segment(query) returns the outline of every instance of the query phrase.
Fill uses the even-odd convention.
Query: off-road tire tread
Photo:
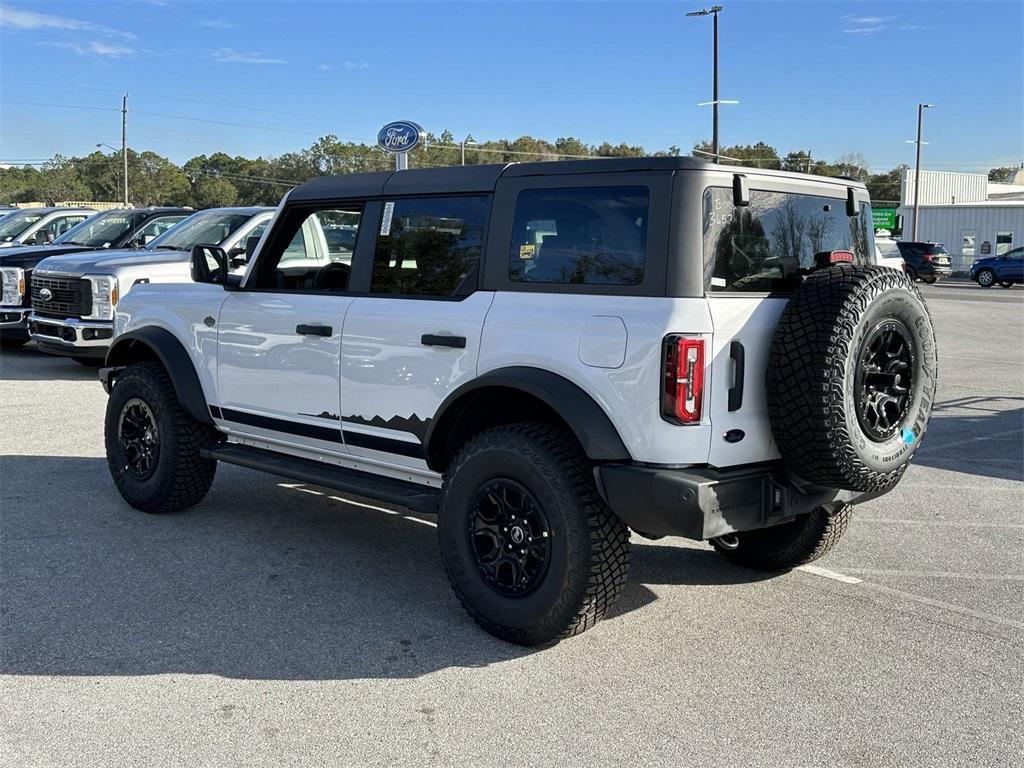
[[[114,388],[123,386],[133,378],[140,379],[157,392],[172,415],[172,424],[159,424],[161,431],[171,428],[178,433],[179,450],[168,457],[163,440],[161,446],[161,461],[170,460],[171,466],[167,468],[171,474],[169,491],[154,500],[133,498],[118,484],[118,489],[128,503],[144,512],[152,514],[165,514],[185,510],[200,502],[208,492],[213,482],[217,465],[217,461],[203,458],[200,454],[201,449],[211,446],[220,439],[219,434],[211,427],[197,421],[186,412],[179,402],[169,375],[159,362],[141,362],[128,367],[118,378]],[[114,474],[113,454],[108,445],[107,456]]]
[[[773,572],[784,571],[815,561],[829,552],[839,541],[846,529],[852,516],[853,506],[841,505],[833,512],[818,508],[792,522],[779,527],[747,532],[738,534],[739,546],[735,549],[729,550],[712,540],[712,546],[726,559],[739,565],[758,570]],[[778,542],[788,529],[792,531],[791,538],[783,543]]]
[[[785,462],[803,479],[821,486],[868,492],[892,489],[906,471],[906,463],[889,472],[872,471],[854,452],[846,422],[843,392],[844,365],[851,352],[856,324],[876,294],[894,287],[909,290],[920,300],[931,326],[935,325],[918,289],[907,275],[885,267],[843,265],[809,274],[788,303],[776,327],[770,350],[766,379],[768,409],[773,437]]]
[[[514,643],[532,646],[550,644],[581,633],[592,627],[606,615],[621,594],[627,580],[631,556],[628,527],[611,511],[598,494],[590,465],[576,441],[560,428],[544,423],[521,423],[501,426],[478,433],[467,441],[454,456],[445,474],[440,509],[444,515],[448,478],[454,476],[469,457],[482,448],[497,445],[511,449],[524,456],[534,457],[533,464],[546,475],[552,484],[558,483],[558,474],[563,473],[574,491],[589,528],[590,546],[585,589],[579,596],[566,591],[546,623],[527,631],[495,624],[484,617],[462,597],[456,585],[466,575],[453,572],[449,559],[444,557],[445,570],[453,590],[466,611],[485,631]],[[569,613],[568,621],[557,617],[566,613],[567,604],[574,599],[577,603]]]

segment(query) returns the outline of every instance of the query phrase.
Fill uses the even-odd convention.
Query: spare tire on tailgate
[[[856,491],[884,491],[896,484],[919,446],[931,414],[937,383],[937,352],[931,317],[918,291],[906,274],[884,267],[840,264],[809,274],[789,300],[774,333],[767,372],[767,393],[772,433],[783,458],[793,473],[813,484]]]

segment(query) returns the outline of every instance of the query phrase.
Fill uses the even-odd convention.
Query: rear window
[[[509,260],[509,278],[515,282],[637,286],[643,281],[649,214],[649,189],[644,186],[603,187],[590,187],[525,190],[518,195]]]
[[[706,290],[714,292],[730,291],[769,292],[790,290],[798,284],[801,271],[814,267],[814,254],[825,251],[846,250],[853,252],[857,264],[873,264],[874,242],[870,205],[863,203],[857,217],[846,216],[846,199],[756,190],[751,190],[751,205],[744,207],[734,207],[732,188],[714,188],[705,190],[703,209],[704,260]]]

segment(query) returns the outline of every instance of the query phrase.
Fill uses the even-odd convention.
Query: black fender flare
[[[456,402],[476,391],[494,387],[500,387],[517,390],[534,397],[543,402],[562,417],[578,440],[588,458],[595,461],[630,461],[631,457],[618,431],[605,411],[585,390],[561,375],[542,369],[524,366],[512,366],[489,371],[452,391],[441,404],[430,423],[423,442],[427,464],[433,469],[440,471],[448,430],[454,423],[448,411]]]
[[[149,359],[149,355],[141,356],[133,351],[138,344],[150,351],[163,365],[171,379],[178,400],[191,417],[202,423],[213,425],[213,422],[200,381],[191,357],[185,347],[174,334],[162,328],[150,326],[117,336],[107,355],[105,364],[107,369],[122,367],[142,359]]]

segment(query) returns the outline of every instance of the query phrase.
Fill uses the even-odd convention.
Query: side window
[[[704,254],[706,287],[712,291],[741,291],[764,292],[784,290],[794,287],[801,271],[814,267],[814,254],[827,251],[852,250],[857,264],[872,264],[874,245],[870,206],[863,204],[858,215],[851,217],[846,216],[844,199],[758,190],[752,190],[750,206],[734,207],[732,189],[714,187],[705,191],[703,213]]]
[[[271,237],[258,261],[253,283],[254,288],[293,291],[345,292],[348,288],[351,260],[362,217],[362,204],[317,209],[294,209],[287,214],[280,227]],[[246,241],[260,236],[268,224],[261,224],[248,234]],[[340,244],[337,237],[327,234],[336,230],[344,230],[344,244]]]
[[[509,261],[509,278],[516,282],[622,285],[637,285],[643,281],[649,214],[649,189],[642,186],[624,187],[590,187],[524,190],[517,199]]]
[[[84,215],[75,215],[71,216],[64,216],[56,218],[47,225],[45,229],[54,238],[58,237],[66,232],[74,226],[83,221],[88,217]]]
[[[371,293],[444,297],[463,295],[471,292],[476,283],[489,204],[488,196],[462,196],[443,198],[413,198],[384,202],[382,218],[376,244],[370,289]]]
[[[159,217],[151,220],[138,232],[135,238],[140,241],[144,238],[152,239],[162,234],[187,217],[186,215],[175,215],[173,216]]]

